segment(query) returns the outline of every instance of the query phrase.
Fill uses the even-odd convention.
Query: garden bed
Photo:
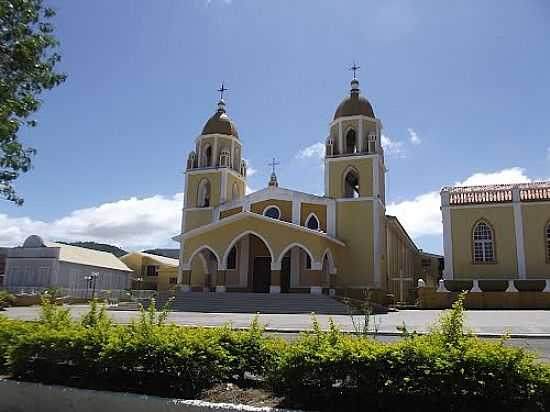
[[[332,323],[328,331],[322,331],[314,317],[311,331],[290,342],[266,334],[256,320],[246,332],[229,328],[189,328],[166,324],[167,311],[157,313],[153,304],[129,325],[114,325],[103,310],[93,303],[89,313],[78,321],[72,320],[67,310],[45,300],[40,321],[32,324],[0,317],[0,371],[19,380],[107,391],[129,392],[170,398],[201,399],[218,402],[235,402],[259,406],[274,406],[308,410],[347,411],[391,411],[406,405],[408,411],[439,409],[454,411],[545,411],[550,403],[550,366],[537,362],[534,356],[524,350],[507,347],[503,342],[487,342],[464,334],[461,300],[443,316],[438,327],[428,334],[420,336],[402,329],[404,340],[394,343],[382,343],[365,336],[352,336],[340,333]]]

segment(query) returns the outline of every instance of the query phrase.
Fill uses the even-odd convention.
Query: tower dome
[[[214,134],[231,135],[238,138],[238,132],[235,124],[229,117],[226,112],[225,107],[225,103],[222,98],[218,103],[218,108],[216,112],[210,117],[203,128],[202,133],[203,135],[208,134]]]
[[[369,101],[364,97],[360,95],[359,82],[356,78],[352,78],[351,85],[350,95],[342,100],[342,101],[337,108],[334,115],[334,121],[338,118],[359,115],[364,115],[375,119],[375,117],[373,109]]]

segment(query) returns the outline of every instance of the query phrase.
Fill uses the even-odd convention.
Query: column
[[[311,280],[310,293],[316,295],[321,295],[322,293],[321,280],[321,271],[319,270],[311,270],[309,272]]]
[[[472,293],[477,293],[482,292],[482,291],[479,286],[479,281],[476,279],[474,279],[473,282],[473,286],[471,290],[469,291]]]
[[[517,288],[515,286],[514,280],[508,280],[508,285],[506,290],[505,291],[505,292],[510,293],[514,293],[519,292]]]
[[[190,292],[191,290],[191,270],[182,270],[181,273],[181,279],[178,286],[178,290],[182,292]]]
[[[240,287],[247,287],[248,283],[249,259],[250,236],[246,236],[240,240],[239,257],[240,281]]]
[[[454,276],[453,267],[452,235],[450,201],[450,193],[447,191],[441,191],[441,207],[443,224],[444,258],[444,269],[443,278],[446,280],[452,280]]]
[[[513,209],[516,244],[517,259],[518,265],[518,279],[527,279],[526,268],[525,247],[524,242],[524,238],[523,221],[521,205],[520,200],[520,191],[518,186],[514,186],[512,189]]]
[[[298,288],[300,285],[300,249],[297,247],[293,247],[291,250],[291,263],[290,286],[293,288]]]
[[[225,279],[225,270],[217,270],[216,279],[216,292],[221,293],[222,293],[226,292]]]
[[[271,278],[270,291],[269,289],[270,294],[277,294],[281,293],[280,281],[281,277],[281,271],[279,270],[273,270],[272,268],[271,273]]]

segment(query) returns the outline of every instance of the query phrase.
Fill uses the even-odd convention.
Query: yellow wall
[[[328,161],[329,173],[329,197],[339,198],[344,197],[344,174],[350,166],[354,167],[359,172],[359,189],[361,197],[369,197],[373,195],[373,168],[372,166],[373,158],[356,158],[350,157],[348,160]]]
[[[301,220],[301,225],[304,226],[306,225],[306,220],[310,213],[315,213],[320,223],[320,227],[322,231],[326,232],[326,219],[327,221],[326,205],[315,204],[307,203],[301,203],[301,210],[300,214]]]
[[[212,222],[212,209],[194,209],[196,210],[191,210],[184,212],[186,213],[185,226],[185,232],[210,223]]]
[[[186,207],[191,208],[197,207],[198,187],[201,181],[205,178],[210,181],[211,193],[210,206],[213,207],[218,206],[220,201],[221,174],[217,171],[212,173],[206,173],[188,174],[186,193]]]
[[[135,277],[142,277],[143,280],[139,283],[139,287],[143,289],[147,289],[151,288],[156,289],[159,291],[164,291],[176,285],[169,285],[169,277],[177,278],[178,267],[163,265],[149,257],[145,256],[141,256],[138,254],[130,254],[120,258],[121,261],[134,271]],[[146,266],[150,265],[158,266],[157,270],[158,276],[146,276]],[[137,285],[134,281],[132,285]]]
[[[267,200],[251,204],[250,210],[255,213],[262,214],[265,208],[271,205],[274,205],[280,208],[281,214],[280,220],[288,222],[292,222],[292,202],[283,200],[274,199]]]
[[[284,248],[293,242],[297,242],[302,244],[309,249],[313,256],[315,261],[320,261],[323,253],[326,248],[331,248],[335,257],[335,261],[338,257],[337,254],[342,247],[327,239],[314,234],[296,230],[284,225],[276,224],[249,216],[241,220],[220,226],[219,228],[192,237],[185,240],[184,245],[183,260],[187,261],[196,250],[200,250],[202,246],[207,245],[214,249],[222,260],[228,248],[231,241],[247,230],[252,230],[263,236],[269,243],[273,250],[276,259],[278,259]]]
[[[227,171],[225,172],[228,173],[227,184],[227,188],[226,199],[229,201],[235,200],[244,197],[245,193],[245,183],[244,179],[238,178],[231,173]],[[235,182],[238,185],[239,189],[240,196],[238,197],[239,198],[233,199],[233,193],[232,189]]]
[[[545,234],[546,227],[550,221],[550,203],[542,204],[540,203],[536,204],[522,203],[522,209],[524,233],[524,238],[527,276],[532,278],[543,277],[547,278],[550,274],[550,262],[547,255],[546,232]]]
[[[374,281],[373,254],[374,235],[373,226],[373,213],[371,201],[350,201],[337,203],[337,238],[346,243],[347,254],[348,258],[337,262],[338,270],[338,286],[360,286],[373,285]]]
[[[455,279],[480,278],[517,278],[517,260],[513,208],[511,204],[503,206],[475,207],[463,208],[451,208],[451,218],[454,272]],[[481,219],[486,220],[494,229],[496,263],[487,263],[473,264],[473,254],[472,233],[474,226]]]

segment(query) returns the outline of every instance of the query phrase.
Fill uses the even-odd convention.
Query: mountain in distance
[[[126,255],[128,252],[116,246],[107,244],[99,243],[91,241],[67,242],[62,242],[58,242],[59,243],[74,246],[95,250],[100,251],[112,253],[114,256],[119,257]]]

